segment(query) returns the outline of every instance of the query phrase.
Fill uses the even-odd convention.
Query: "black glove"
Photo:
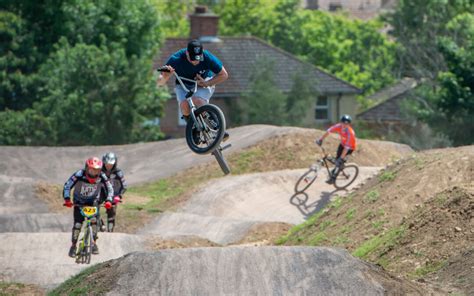
[[[315,142],[317,145],[322,146],[323,140],[321,139],[316,140]]]

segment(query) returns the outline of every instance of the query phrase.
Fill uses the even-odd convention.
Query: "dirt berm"
[[[79,289],[86,294],[90,291],[97,291],[109,295],[318,295],[426,295],[426,291],[420,289],[409,282],[390,277],[377,267],[363,262],[353,257],[343,249],[318,247],[227,247],[225,248],[203,248],[172,250],[165,250],[157,252],[136,252],[104,263],[95,268],[89,273],[79,275],[80,280],[66,282],[53,291],[63,295],[70,295]]]

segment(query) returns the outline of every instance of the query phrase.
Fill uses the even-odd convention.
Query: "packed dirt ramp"
[[[333,248],[291,247],[227,247],[225,248],[201,248],[174,250],[164,250],[156,252],[136,252],[102,264],[88,275],[84,275],[79,285],[92,289],[100,285],[108,295],[281,295],[426,295],[425,291],[408,282],[386,276],[376,267],[365,263],[349,255],[345,250]],[[70,294],[79,287],[64,284],[53,291],[63,295]]]

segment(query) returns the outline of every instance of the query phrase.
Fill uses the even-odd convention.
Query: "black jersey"
[[[111,183],[102,171],[96,183],[92,183],[86,178],[84,168],[74,173],[67,181],[64,185],[63,194],[64,199],[71,198],[71,192],[74,187],[74,204],[91,204],[100,198],[102,187],[106,192],[107,200],[112,201],[113,195],[113,188]]]

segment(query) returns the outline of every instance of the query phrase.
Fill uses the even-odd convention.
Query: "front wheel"
[[[346,188],[354,182],[358,175],[359,170],[357,166],[355,165],[347,165],[341,170],[334,181],[334,186],[338,189],[344,189]]]
[[[215,157],[221,169],[225,175],[229,174],[230,172],[230,168],[225,158],[224,157],[220,148],[216,149],[212,152],[212,153]]]
[[[295,193],[299,193],[303,192],[316,180],[318,168],[314,168],[312,167],[305,173],[299,178],[295,186]]]
[[[221,110],[217,106],[210,104],[206,104],[197,109],[194,114],[199,124],[203,126],[203,130],[199,131],[197,127],[197,123],[192,120],[189,120],[186,127],[186,140],[188,145],[192,151],[198,154],[208,154],[215,150],[221,142],[225,132],[226,125],[224,116]]]

